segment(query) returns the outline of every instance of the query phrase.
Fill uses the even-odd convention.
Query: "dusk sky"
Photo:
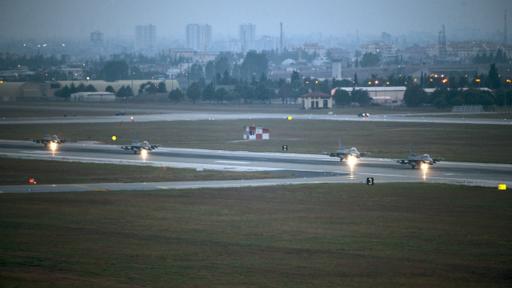
[[[322,35],[337,35],[352,34],[358,31],[362,34],[379,34],[384,31],[394,34],[398,34],[418,31],[434,33],[438,31],[443,23],[447,26],[448,34],[463,30],[480,31],[480,33],[494,33],[503,29],[503,14],[506,9],[512,14],[512,0],[456,0],[452,1],[440,0],[419,1],[401,0],[378,1],[374,0],[350,1],[319,0],[315,1],[291,0],[261,0],[257,1],[223,0],[216,1],[200,0],[175,1],[153,0],[146,1],[126,0],[90,0],[86,1],[70,0],[2,0],[2,8],[0,12],[0,36],[6,38],[87,37],[92,30],[104,31],[106,37],[125,36],[131,37],[137,24],[153,24],[157,26],[157,34],[159,38],[183,38],[186,24],[191,23],[207,23],[212,25],[214,37],[225,36],[237,36],[239,24],[249,22],[256,24],[256,35],[278,35],[279,22],[284,22],[286,33],[306,35],[313,33],[322,33]]]

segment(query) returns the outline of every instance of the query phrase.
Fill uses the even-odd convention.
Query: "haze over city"
[[[334,1],[330,0],[308,1],[295,1],[291,0],[277,1],[268,0],[258,1],[239,1],[233,0],[211,1],[204,0],[178,1],[151,0],[142,2],[133,0],[81,1],[51,0],[47,1],[29,0],[3,0],[0,12],[0,36],[12,38],[74,38],[87,37],[90,31],[97,30],[103,31],[108,38],[129,36],[133,34],[134,25],[153,24],[158,27],[158,36],[164,38],[184,38],[184,27],[189,23],[207,23],[212,25],[215,37],[237,36],[239,24],[248,22],[256,24],[258,35],[278,35],[280,22],[285,23],[287,35],[302,35],[319,34],[326,36],[354,35],[358,32],[364,35],[378,35],[383,31],[396,35],[418,32],[436,33],[442,23],[449,27],[448,35],[483,37],[495,34],[503,28],[502,20],[504,10],[512,11],[512,2],[505,0],[493,0],[489,1],[469,0],[443,1],[444,0],[422,1],[392,0],[388,1]]]

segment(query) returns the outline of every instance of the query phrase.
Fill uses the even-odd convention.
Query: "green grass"
[[[0,194],[0,287],[509,287],[512,283],[512,193],[486,188],[425,184],[384,184],[371,187],[355,185],[322,185],[152,192],[13,194]]]
[[[39,184],[69,184],[90,183],[149,182],[172,181],[225,180],[253,179],[272,178],[287,178],[297,176],[292,172],[285,171],[267,172],[246,172],[216,171],[210,170],[198,171],[191,169],[179,169],[163,167],[87,163],[37,160],[26,160],[6,158],[0,158],[0,185],[10,185],[27,184],[28,177],[35,177]]]
[[[80,103],[58,102],[37,102],[33,103],[17,103],[0,107],[0,118],[5,117],[27,117],[66,116],[111,116],[118,112],[124,111],[134,114],[169,113],[176,111],[230,112],[278,113],[301,114],[326,114],[330,111],[337,114],[350,114],[355,115],[363,112],[367,112],[373,114],[431,113],[440,112],[448,112],[448,110],[429,107],[410,108],[406,107],[391,107],[381,106],[359,107],[336,107],[331,110],[302,110],[299,105],[263,104],[200,104],[180,103],[176,104],[167,102],[155,103]]]
[[[2,125],[0,131],[0,139],[34,139],[46,134],[56,134],[63,138],[71,141],[86,140],[94,140],[114,144],[111,140],[112,134],[119,138],[117,144],[129,144],[133,139],[148,140],[152,143],[174,147],[280,152],[282,144],[288,144],[289,152],[319,154],[325,152],[332,152],[336,150],[340,139],[345,146],[355,146],[361,151],[369,152],[370,157],[405,158],[411,149],[418,153],[429,153],[436,157],[441,157],[446,160],[457,161],[512,163],[512,139],[510,126],[496,125],[434,124],[416,123],[366,122],[300,120],[287,121],[283,120],[230,120],[228,121],[191,121],[132,123],[76,124],[60,124]],[[253,124],[269,128],[271,132],[271,141],[242,141],[243,126]]]

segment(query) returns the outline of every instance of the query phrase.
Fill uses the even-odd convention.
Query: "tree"
[[[213,83],[209,83],[204,89],[202,94],[203,100],[211,102],[215,99],[216,95],[215,94],[215,87]]]
[[[191,81],[195,82],[199,81],[203,78],[204,78],[203,68],[201,64],[196,63],[191,66],[190,71],[189,77]]]
[[[334,99],[337,106],[341,106],[350,104],[351,102],[351,96],[349,92],[343,89],[336,89],[336,91],[334,95]]]
[[[359,103],[362,106],[368,106],[371,102],[371,98],[370,98],[368,93],[366,90],[358,89],[354,89],[353,91],[352,89],[351,95],[352,101]]]
[[[56,90],[55,92],[55,96],[61,98],[69,98],[71,94],[70,89],[70,88],[66,85],[60,89]]]
[[[220,88],[215,91],[215,98],[218,103],[220,103],[224,102],[225,99],[228,94],[228,91],[224,88]]]
[[[177,103],[182,101],[184,97],[184,96],[183,92],[178,88],[169,92],[168,99],[169,97],[170,101]]]
[[[128,72],[129,68],[127,63],[123,60],[114,60],[106,62],[100,73],[105,81],[109,81],[110,82],[119,80],[124,79],[128,79]]]
[[[499,75],[495,64],[491,64],[490,67],[490,69],[488,75],[488,80],[487,78],[488,83],[488,87],[492,89],[499,89],[501,86],[501,80]]]
[[[249,51],[246,55],[242,63],[242,67],[241,67],[243,79],[248,80],[256,76],[263,74],[267,75],[268,67],[268,59],[264,53],[258,53],[254,51]]]
[[[91,84],[87,85],[84,89],[84,92],[97,92],[97,89],[92,85]]]
[[[161,81],[163,82],[159,82],[158,85],[157,89],[158,93],[167,93],[167,90],[165,82]]]
[[[195,104],[197,100],[199,100],[201,96],[201,88],[199,83],[195,82],[188,87],[187,92],[187,94],[186,92],[188,98]]]
[[[223,54],[220,55],[215,58],[215,73],[218,73],[222,75],[223,73],[227,71],[229,74],[230,70],[230,62],[227,55]]]
[[[405,104],[409,107],[417,107],[421,105],[424,101],[426,98],[426,94],[424,90],[418,85],[412,85],[408,87],[407,88],[404,94],[404,100]]]
[[[118,90],[116,94],[117,97],[122,97],[124,98],[129,97],[133,97],[134,95],[132,88],[129,86],[121,86]]]
[[[205,77],[207,81],[212,81],[214,78],[216,73],[215,68],[215,63],[212,61],[208,61],[205,67]]]
[[[116,94],[116,92],[114,88],[110,85],[108,85],[105,89],[106,92],[108,92]]]
[[[368,52],[364,54],[360,62],[360,65],[363,67],[368,67],[377,66],[380,62],[380,55],[369,52]]]

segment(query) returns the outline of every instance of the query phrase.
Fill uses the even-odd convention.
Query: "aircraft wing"
[[[409,160],[405,160],[401,159],[402,160],[397,160],[397,164],[398,163],[403,165],[410,164],[410,161]]]

